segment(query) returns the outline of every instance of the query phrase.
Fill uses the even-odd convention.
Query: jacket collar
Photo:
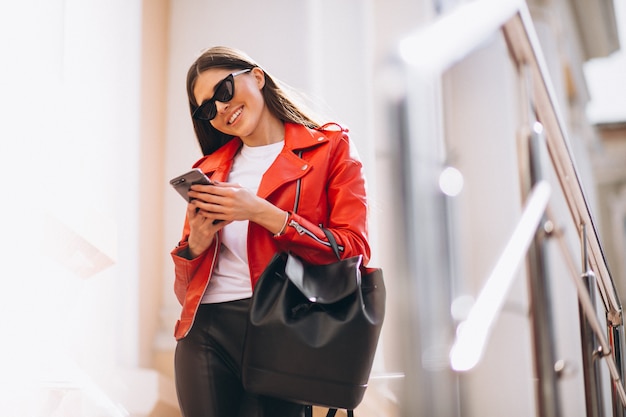
[[[315,146],[328,141],[328,139],[322,131],[308,128],[299,124],[289,123],[285,123],[285,143],[283,151],[281,153],[286,151],[295,152]],[[212,173],[216,173],[220,172],[222,167],[227,166],[230,171],[230,165],[242,145],[242,141],[237,137],[235,137],[217,150],[213,154],[205,156],[197,161],[193,166],[202,168],[205,172]]]
[[[311,148],[325,143],[329,140],[322,130],[310,129],[302,125],[291,123],[285,123],[285,144],[279,155],[264,176],[259,187],[258,196],[266,197],[284,182],[293,181],[305,175],[311,168],[309,164],[297,155],[298,151]],[[242,141],[235,137],[212,154],[204,157],[195,163],[193,167],[199,167],[205,172],[210,174],[215,181],[226,181],[232,166],[234,158],[242,145]]]
[[[293,152],[299,150],[309,148],[328,141],[328,138],[319,130],[310,129],[304,126],[291,123],[285,123],[285,149]]]

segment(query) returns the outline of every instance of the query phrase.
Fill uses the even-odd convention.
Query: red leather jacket
[[[284,234],[276,236],[257,224],[250,222],[247,243],[251,283],[253,287],[274,254],[280,251],[290,251],[311,264],[323,264],[335,261],[336,257],[320,227],[322,225],[333,233],[340,248],[341,257],[345,258],[361,254],[365,265],[371,256],[367,232],[367,207],[364,176],[361,163],[344,129],[337,130],[323,129],[313,130],[297,124],[285,123],[285,145],[275,161],[263,176],[257,194],[289,213],[288,224]],[[189,225],[186,218],[181,242],[172,252],[175,269],[175,293],[182,306],[181,316],[176,325],[175,336],[178,340],[186,336],[193,323],[197,310],[210,278],[219,253],[220,233],[209,249],[195,259],[190,260],[177,255],[188,246]],[[235,138],[210,155],[204,157],[194,164],[216,181],[227,181],[235,156],[241,146],[241,140]],[[296,191],[296,182],[301,178],[301,188],[297,213],[293,213]]]

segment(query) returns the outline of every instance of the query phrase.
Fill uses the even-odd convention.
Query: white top
[[[252,295],[251,279],[249,270],[247,249],[248,221],[234,221],[222,229],[220,252],[213,273],[201,302],[206,303],[215,303],[231,301],[248,298]],[[263,175],[271,165],[284,146],[284,141],[268,145],[253,147],[244,145],[234,160],[232,170],[229,175],[228,182],[237,183],[256,194]]]

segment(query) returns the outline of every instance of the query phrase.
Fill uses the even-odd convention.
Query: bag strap
[[[313,407],[309,405],[305,407],[305,417],[313,417]],[[326,417],[333,417],[336,415],[337,409],[333,408],[332,408],[330,409],[329,409]],[[350,409],[347,410],[347,416],[350,417],[354,417],[354,411]]]
[[[322,227],[322,230],[326,236],[334,252],[338,259],[342,259],[340,257],[338,245],[334,236],[328,229]],[[296,191],[293,214],[296,213],[299,205],[301,185],[301,178],[299,178],[296,183]],[[305,407],[305,417],[313,417],[313,407],[309,405]],[[335,417],[337,410],[336,408],[330,408],[328,412],[326,417]],[[353,410],[347,410],[348,417],[354,417],[354,413]],[[302,157],[302,149],[297,153],[300,158]]]
[[[326,236],[333,250],[333,251],[339,260],[341,259],[340,257],[338,245],[334,236],[328,229],[324,228],[322,228],[322,230]]]
[[[337,410],[338,409],[332,408],[330,409],[329,409],[326,417],[334,417],[336,414]],[[354,417],[354,411],[350,409],[347,409],[347,416],[350,417]],[[309,417],[308,415],[307,417]]]

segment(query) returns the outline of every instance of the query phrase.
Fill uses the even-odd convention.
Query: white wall
[[[458,229],[453,236],[458,252],[456,259],[451,261],[456,264],[453,289],[454,297],[471,296],[476,298],[495,265],[513,231],[521,212],[522,204],[517,152],[519,145],[516,139],[523,120],[521,108],[517,71],[510,59],[504,38],[496,34],[494,38],[450,69],[444,76],[444,105],[446,152],[449,164],[459,169],[465,177],[463,190],[458,197],[451,199],[453,217]],[[461,374],[461,406],[465,416],[495,416],[499,415],[522,416],[533,415],[534,409],[532,343],[529,322],[527,318],[528,298],[524,273],[519,273],[514,281],[490,335],[482,361],[472,371]],[[510,408],[511,401],[516,401],[516,407]],[[500,378],[503,372],[507,374],[508,378]]]
[[[1,76],[0,171],[3,179],[2,238],[2,318],[3,350],[0,356],[3,383],[10,383],[14,391],[3,391],[2,415],[25,415],[34,411],[52,413],[54,407],[44,401],[46,391],[28,391],[29,387],[63,383],[83,394],[79,401],[84,412],[91,413],[97,389],[89,386],[91,379],[101,381],[100,386],[120,382],[108,377],[116,369],[136,366],[138,362],[136,292],[139,237],[137,233],[139,175],[138,167],[140,2],[134,1],[61,1],[28,0],[17,2],[3,2],[0,6],[0,36],[5,40]],[[15,405],[15,413],[4,411]]]
[[[601,123],[620,122],[626,120],[626,83],[623,79],[623,75],[626,70],[626,54],[623,49],[626,44],[626,6],[623,1],[615,0],[614,4],[621,45],[621,49],[608,57],[598,58],[586,63],[584,69],[589,84],[591,99],[588,108],[588,115],[594,123]]]

